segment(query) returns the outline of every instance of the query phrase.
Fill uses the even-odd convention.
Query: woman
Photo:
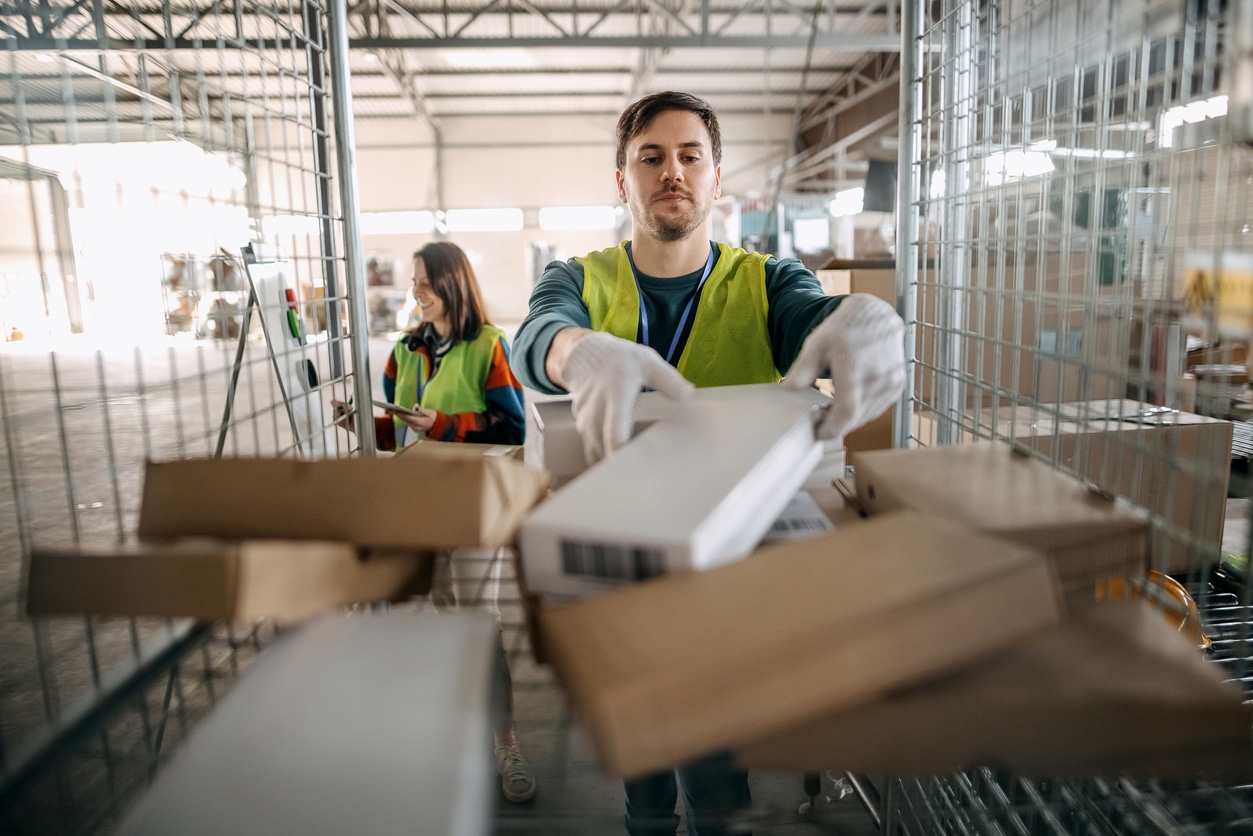
[[[438,441],[520,445],[523,441],[525,427],[521,386],[510,369],[508,347],[503,331],[488,322],[477,279],[465,253],[451,242],[432,242],[415,253],[413,263],[413,295],[420,308],[422,323],[399,339],[386,363],[382,385],[386,401],[416,411],[416,416],[399,412],[374,417],[379,449],[392,450],[402,448],[424,436]]]
[[[435,441],[517,445],[523,443],[525,428],[521,386],[510,369],[508,348],[503,331],[488,322],[476,276],[464,251],[450,242],[431,242],[415,253],[413,263],[413,295],[421,310],[422,323],[398,340],[384,368],[383,387],[387,402],[413,411],[374,417],[379,449],[400,449],[424,437]],[[535,780],[518,747],[513,719],[511,678],[502,642],[497,655],[496,686],[501,703],[497,706],[495,750],[503,795],[511,802],[522,803],[535,795]],[[499,617],[494,592],[499,585],[500,553],[459,549],[446,563],[441,561],[435,587],[448,590],[460,606],[484,603]],[[336,416],[351,416],[352,406],[333,400]],[[475,590],[474,601],[465,601],[467,590]],[[351,418],[343,424],[352,430]]]

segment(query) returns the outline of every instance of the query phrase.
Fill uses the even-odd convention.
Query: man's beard
[[[645,207],[641,212],[633,213],[634,220],[648,232],[651,237],[663,243],[668,243],[684,240],[697,230],[703,227],[709,216],[709,206],[702,207],[693,202],[690,211],[680,216],[663,219],[649,207]]]

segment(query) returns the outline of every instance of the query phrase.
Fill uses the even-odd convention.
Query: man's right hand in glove
[[[637,401],[642,389],[648,387],[676,400],[685,399],[695,388],[653,349],[605,333],[567,327],[555,336],[546,361],[546,370],[553,383],[566,389],[573,397],[573,413],[589,464],[594,463],[623,445],[631,438]]]

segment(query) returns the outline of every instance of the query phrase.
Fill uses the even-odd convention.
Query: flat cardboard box
[[[749,559],[706,572],[669,576],[569,605],[540,609],[544,638],[555,671],[609,774],[633,777],[699,756],[759,739],[981,658],[1059,622],[1059,605],[1049,564],[1039,553],[933,517],[905,510],[841,528],[831,534],[760,550]]]
[[[468,546],[498,547],[510,544],[523,515],[548,492],[549,475],[505,457],[483,455],[482,445],[422,445],[393,457],[314,460],[247,458],[231,459],[192,459],[148,464],[139,526],[140,539],[204,536],[245,539],[264,538],[333,540],[373,549],[441,549]]]
[[[32,616],[79,614],[192,618],[202,621],[249,622],[263,617],[290,623],[353,603],[392,599],[410,591],[420,580],[425,558],[418,553],[361,556],[352,544],[314,541],[257,540],[236,542],[202,539],[193,539],[162,543],[125,544],[32,550],[27,581],[27,613]]]
[[[821,447],[813,435],[819,408],[807,399],[774,387],[789,397],[737,400],[724,403],[696,397],[689,398],[627,444],[561,488],[522,522],[517,542],[530,591],[563,597],[594,594],[659,575],[704,570],[742,558],[754,548],[821,458]]]
[[[1110,496],[1090,490],[1082,483],[1002,441],[984,441],[939,447],[868,452],[857,455],[856,480],[858,499],[870,516],[901,508],[911,508],[957,522],[1048,554],[1067,597],[1092,598],[1096,579],[1111,574],[1135,577],[1145,574],[1148,554],[1148,525],[1143,516],[1117,504]]]
[[[1123,600],[1084,607],[1057,629],[1033,636],[985,661],[866,706],[837,713],[741,747],[736,756],[746,768],[809,771],[829,770],[906,775],[946,774],[982,766],[1002,767],[1019,776],[1039,778],[1142,777],[1193,779],[1205,773],[1243,779],[1250,775],[1250,715],[1239,689],[1220,679],[1221,668],[1205,660],[1160,612],[1141,600]]]
[[[395,452],[396,455],[417,451],[417,455],[443,455],[445,450],[454,455],[475,454],[490,458],[497,457],[520,462],[524,461],[524,445],[486,444],[470,444],[459,442],[446,442],[423,439],[418,443],[410,444]]]
[[[334,836],[353,833],[437,836],[485,836],[491,832],[493,803],[499,791],[491,751],[491,682],[498,630],[489,615],[464,613],[435,615],[394,612],[350,617],[328,617],[283,635],[196,728],[152,786],[126,814],[117,833],[132,836],[220,836],[224,834],[292,834]]]
[[[855,487],[851,479],[837,479],[823,485],[804,488],[827,517],[833,531],[842,531],[866,521],[866,516],[857,501]],[[550,600],[546,602],[537,594],[531,592],[526,580],[525,569],[514,553],[525,629],[537,664],[548,664],[550,660],[540,621],[540,612],[547,608],[561,605]]]
[[[1158,530],[1151,564],[1171,575],[1210,567],[1219,558],[1225,517],[1233,426],[1230,422],[1179,411],[1161,412],[1157,407],[1131,400],[1109,399],[1033,407],[1019,406],[984,412],[980,423],[987,433],[1019,440],[1113,495],[1122,496],[1175,526],[1180,532]],[[1191,548],[1182,532],[1189,532],[1199,541]]]

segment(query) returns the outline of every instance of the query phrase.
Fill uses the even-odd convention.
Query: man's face
[[[704,229],[713,201],[720,196],[720,167],[714,164],[708,130],[696,114],[686,111],[666,111],[656,116],[650,124],[627,145],[625,168],[616,173],[619,197],[629,205],[637,231],[663,242],[684,240],[696,231]]]

